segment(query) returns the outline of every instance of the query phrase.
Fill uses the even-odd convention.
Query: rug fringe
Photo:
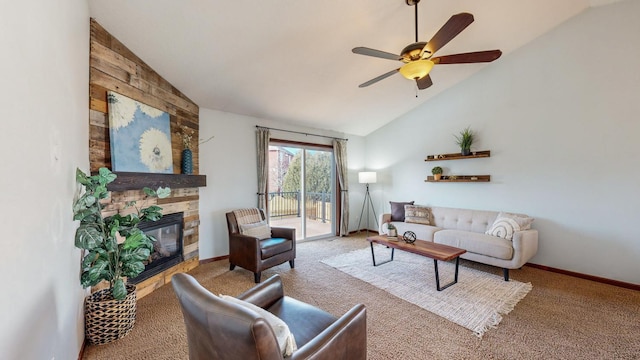
[[[533,287],[531,283],[523,283],[521,287],[516,291],[512,298],[501,304],[498,308],[496,313],[494,313],[489,323],[483,325],[482,327],[474,329],[474,332],[477,337],[482,338],[485,332],[491,328],[496,328],[497,326],[503,319],[502,314],[506,315],[510,313],[521,300],[531,291]]]

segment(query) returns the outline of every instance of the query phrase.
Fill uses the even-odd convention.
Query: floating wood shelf
[[[442,176],[440,180],[435,180],[433,176],[429,176],[424,182],[490,182],[490,175],[449,175],[447,176]]]
[[[464,156],[459,153],[442,154],[436,155],[430,155],[425,158],[425,161],[431,161],[454,160],[464,159],[481,158],[485,158],[490,157],[490,150],[480,151],[472,152],[470,155]],[[438,156],[438,158],[435,157]]]
[[[206,175],[163,174],[128,172],[114,172],[117,176],[116,180],[109,184],[106,188],[110,191],[140,190],[146,187],[154,189],[158,187],[183,188],[206,187]]]

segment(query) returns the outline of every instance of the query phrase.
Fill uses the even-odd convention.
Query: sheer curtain
[[[257,205],[259,209],[265,209],[265,215],[268,217],[266,209],[266,200],[268,180],[268,161],[269,147],[270,133],[269,129],[263,128],[258,128],[256,131],[257,164],[258,184],[258,193],[257,191],[258,198]]]
[[[348,228],[349,222],[349,208],[348,185],[347,149],[347,140],[335,139],[333,141],[334,153],[337,170],[337,174],[341,190],[340,197],[340,214],[338,214],[339,224],[339,236],[347,236],[349,232]]]

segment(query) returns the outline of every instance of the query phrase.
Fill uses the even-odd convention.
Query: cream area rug
[[[322,260],[321,262],[386,291],[402,299],[473,331],[479,338],[490,328],[497,326],[502,321],[502,315],[508,314],[520,300],[524,298],[532,288],[531,284],[511,280],[507,282],[500,276],[461,266],[459,268],[458,283],[441,291],[436,291],[434,264],[432,259],[402,251],[395,250],[394,261],[374,267],[372,263],[371,248],[361,249]],[[455,263],[438,261],[441,285],[449,283],[454,277]],[[391,249],[375,244],[376,263],[382,262],[390,258]]]

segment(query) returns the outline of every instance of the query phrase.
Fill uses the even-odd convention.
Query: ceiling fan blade
[[[401,56],[386,52],[365,47],[357,47],[352,49],[352,53],[363,55],[381,58],[393,60],[401,60],[402,58]]]
[[[467,27],[474,21],[473,15],[469,13],[460,13],[451,17],[426,44],[421,53],[421,58],[423,53],[427,52],[428,54],[433,55],[434,53],[445,45]]]
[[[427,88],[434,84],[432,82],[432,81],[429,74],[426,75],[426,76],[420,79],[416,80],[417,85],[420,90],[426,89]]]
[[[433,58],[429,59],[435,63],[433,64],[451,64],[472,63],[491,62],[497,59],[501,56],[502,52],[499,50],[490,50],[488,51],[484,51],[464,53],[448,55]]]
[[[373,84],[390,76],[398,72],[399,70],[399,68],[390,71],[359,85],[360,88],[366,87]]]

